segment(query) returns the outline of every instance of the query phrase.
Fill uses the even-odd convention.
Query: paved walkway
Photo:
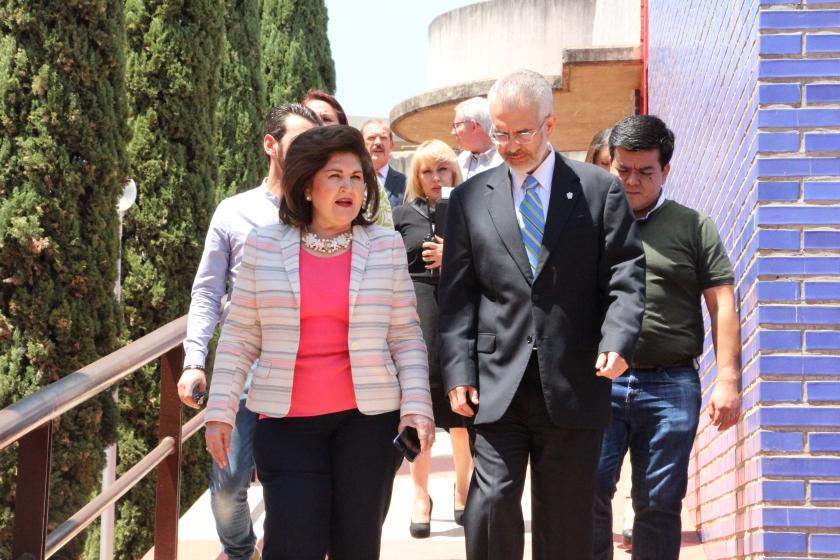
[[[413,489],[406,462],[402,467],[395,481],[392,503],[383,529],[382,560],[460,560],[464,559],[463,530],[454,523],[452,515],[452,492],[454,480],[451,459],[451,449],[447,435],[440,431],[433,449],[432,474],[429,487],[435,503],[432,521],[432,535],[429,539],[417,540],[410,537],[408,528],[413,496]],[[209,503],[209,493],[205,493],[181,519],[180,528],[179,560],[224,560],[225,556],[220,553]],[[684,510],[683,515],[683,546],[680,560],[706,560],[689,518]],[[260,486],[253,486],[248,493],[255,529],[259,537],[262,533],[263,509]],[[616,499],[614,505],[616,560],[630,559],[629,553],[620,548],[620,531],[622,500]],[[526,486],[523,499],[526,527],[526,560],[530,560],[530,489]],[[629,467],[625,463],[618,495],[626,495],[629,478]],[[150,552],[143,560],[153,559]]]

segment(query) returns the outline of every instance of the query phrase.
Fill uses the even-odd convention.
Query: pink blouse
[[[289,417],[317,416],[357,408],[352,378],[348,344],[349,312],[349,287],[352,250],[333,257],[319,257],[300,249],[300,341],[295,365]]]

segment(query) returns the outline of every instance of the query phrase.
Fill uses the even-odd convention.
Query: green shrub
[[[0,408],[113,351],[118,346],[119,312],[114,299],[118,245],[116,203],[127,175],[125,162],[124,19],[122,3],[103,0],[77,0],[68,4],[9,0],[0,4]],[[100,396],[64,415],[54,423],[50,520],[51,529],[81,508],[99,488],[105,445],[114,439],[115,409],[109,395]],[[0,558],[9,558],[15,496],[16,454],[13,449],[0,453]],[[84,534],[66,546],[55,558],[77,558],[82,549]]]
[[[215,202],[258,185],[265,173],[266,161],[261,149],[262,120],[266,95],[260,67],[260,26],[261,0],[226,0],[223,58],[221,69],[221,88],[216,111],[217,128],[216,143],[216,157],[218,165],[218,177]]]
[[[128,148],[131,175],[138,184],[138,202],[126,218],[124,249],[125,278],[122,293],[128,338],[134,340],[188,312],[191,286],[214,204],[217,177],[214,141],[216,137],[215,116],[218,99],[224,16],[222,0],[128,0],[126,4],[127,52],[126,82],[129,93],[129,121],[132,136]],[[157,443],[157,411],[159,407],[159,367],[147,365],[120,388],[119,474],[131,467]],[[155,477],[151,475],[119,502],[115,547],[118,559],[138,559],[152,545]],[[194,437],[185,448],[181,495],[183,507],[190,505],[206,489],[209,464],[200,437]]]
[[[267,90],[267,106],[299,101],[308,90],[315,88],[333,92],[335,88],[335,72],[327,32],[327,11],[323,0],[264,0],[261,37],[263,74]]]

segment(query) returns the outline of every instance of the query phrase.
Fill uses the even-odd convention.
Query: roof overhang
[[[640,47],[600,47],[563,50],[562,75],[546,76],[552,86],[557,120],[551,140],[556,149],[563,151],[577,151],[586,150],[594,134],[603,128],[610,126],[622,117],[637,113],[637,99],[643,73]],[[426,92],[400,102],[390,112],[391,127],[394,133],[410,142],[419,143],[431,139],[444,140],[454,147],[454,139],[451,135],[451,124],[454,119],[454,107],[462,101],[477,96],[484,96],[496,79],[488,79],[449,86]]]

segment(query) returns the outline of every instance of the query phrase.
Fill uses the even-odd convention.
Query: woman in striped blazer
[[[294,139],[285,157],[280,223],[252,230],[248,237],[228,316],[218,346],[207,411],[206,442],[212,457],[224,468],[238,404],[249,368],[255,368],[246,405],[261,416],[254,435],[254,457],[266,504],[264,559],[313,559],[378,558],[383,523],[395,474],[401,459],[391,440],[406,426],[416,427],[423,449],[429,448],[434,438],[427,355],[415,307],[415,298],[400,234],[369,223],[364,216],[377,214],[378,196],[376,176],[360,132],[348,126],[313,128]]]

